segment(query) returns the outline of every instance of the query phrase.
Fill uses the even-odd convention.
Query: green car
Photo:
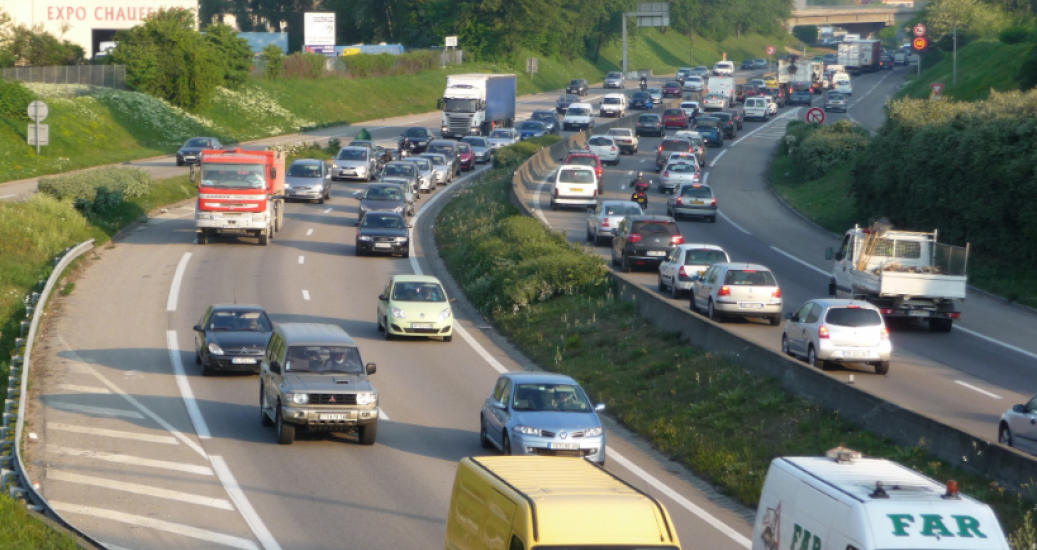
[[[454,319],[450,302],[440,281],[436,277],[417,275],[397,275],[390,278],[378,299],[377,314],[378,330],[384,332],[387,341],[399,336],[439,337],[448,342],[452,341]]]

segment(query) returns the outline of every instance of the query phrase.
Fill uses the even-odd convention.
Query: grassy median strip
[[[820,455],[830,448],[843,444],[871,456],[891,458],[939,480],[958,479],[964,492],[993,505],[1009,533],[1018,529],[1037,492],[1024,499],[1007,493],[994,482],[949,467],[925,453],[925,441],[915,448],[899,447],[858,428],[828,410],[784,392],[775,380],[756,376],[722,358],[683,344],[677,335],[660,330],[638,314],[632,304],[613,298],[609,285],[599,284],[608,271],[602,260],[522,214],[509,202],[510,171],[498,168],[470,188],[459,193],[442,211],[435,230],[440,254],[470,300],[518,347],[545,369],[568,374],[579,380],[596,402],[606,402],[610,415],[651,442],[656,448],[685,465],[744,504],[755,507],[770,460],[782,455]],[[534,251],[540,256],[537,270],[530,269]]]

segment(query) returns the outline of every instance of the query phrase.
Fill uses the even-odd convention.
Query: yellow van
[[[446,550],[508,550],[595,549],[679,550],[680,546],[673,523],[663,504],[600,467],[585,460],[561,457],[502,456],[498,457],[468,457],[459,462],[447,519]]]

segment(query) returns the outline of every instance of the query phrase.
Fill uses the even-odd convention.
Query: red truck
[[[233,233],[257,236],[259,244],[265,246],[282,225],[284,213],[285,160],[283,153],[275,151],[245,150],[236,148],[232,150],[207,151],[202,154],[197,179],[199,192],[195,219],[199,244],[206,244],[211,237],[218,233]]]

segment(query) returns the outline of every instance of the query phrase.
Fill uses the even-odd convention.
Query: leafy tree
[[[265,73],[268,79],[276,79],[280,77],[283,71],[284,60],[285,58],[283,50],[277,44],[268,44],[263,50],[260,57],[265,61]]]
[[[119,44],[111,54],[115,63],[127,66],[127,83],[133,88],[167,100],[172,104],[191,111],[196,111],[208,105],[223,77],[221,61],[214,46],[196,31],[193,13],[185,9],[171,9],[161,11],[147,18],[143,24],[117,33],[116,40]]]
[[[45,31],[42,24],[31,27],[24,25],[14,25],[9,15],[0,10],[0,67],[19,66],[53,66],[82,64],[86,62],[85,53],[82,47]]]
[[[986,8],[978,0],[935,0],[928,5],[926,18],[929,37],[936,42],[953,31],[956,27],[959,33],[967,31],[976,23],[980,16],[980,11]]]
[[[814,45],[817,40],[818,34],[818,27],[815,25],[798,25],[793,28],[792,34],[800,41],[807,45]]]
[[[235,30],[227,24],[219,23],[207,27],[205,37],[208,42],[213,46],[219,59],[223,75],[222,83],[226,88],[236,89],[245,83],[249,77],[252,63],[253,53],[247,40],[240,38]]]

